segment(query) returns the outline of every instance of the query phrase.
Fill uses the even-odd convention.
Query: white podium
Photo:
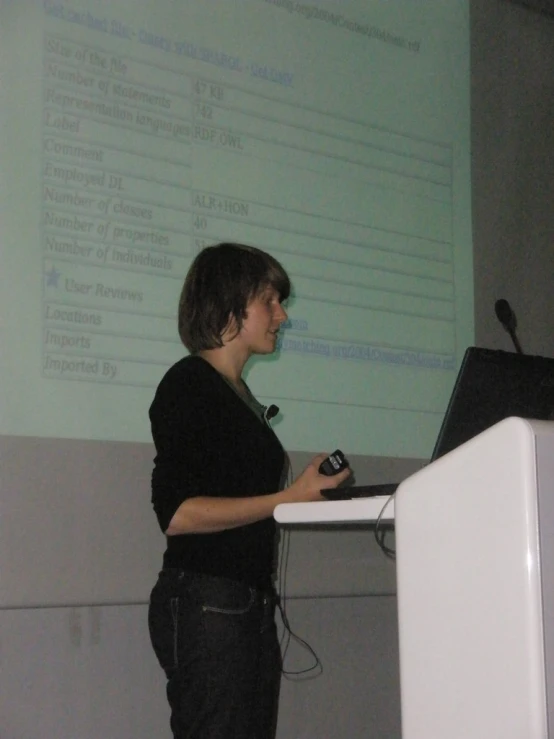
[[[402,739],[554,739],[554,423],[508,418],[407,479],[397,490],[395,505],[402,720]],[[337,521],[375,521],[385,499],[360,507],[360,501],[278,506],[275,518],[285,523],[331,522],[328,506],[337,506]]]

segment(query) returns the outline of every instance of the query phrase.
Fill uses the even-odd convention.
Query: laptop
[[[554,359],[475,347],[469,347],[465,352],[460,368],[430,460],[434,461],[505,418],[513,416],[536,420],[554,420]],[[400,482],[379,484],[347,486],[330,491],[324,491],[326,496],[333,500],[390,495],[394,493]]]

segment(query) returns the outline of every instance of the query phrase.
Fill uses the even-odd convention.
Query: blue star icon
[[[52,268],[45,274],[46,278],[46,287],[58,287],[58,281],[61,276],[61,272],[59,272],[53,265]]]

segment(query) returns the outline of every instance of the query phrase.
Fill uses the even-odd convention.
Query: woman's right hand
[[[301,502],[320,501],[324,499],[320,491],[323,489],[329,489],[336,488],[350,476],[351,472],[349,468],[347,468],[333,476],[324,475],[319,472],[319,468],[322,462],[327,458],[328,454],[320,454],[313,458],[306,468],[296,479],[289,488],[284,491],[287,495],[289,502]]]

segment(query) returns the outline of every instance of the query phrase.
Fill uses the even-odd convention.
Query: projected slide
[[[473,338],[473,310],[469,170],[468,14],[465,2],[297,2],[282,0],[121,2],[25,0],[0,3],[2,86],[0,94],[2,197],[2,399],[0,434],[148,442],[147,409],[164,371],[185,353],[176,330],[177,301],[185,273],[199,248],[218,241],[238,241],[259,246],[276,256],[290,272],[294,288],[277,356],[253,361],[246,379],[260,400],[281,407],[276,430],[288,450],[346,448],[351,453],[426,457],[431,450],[462,354]]]

